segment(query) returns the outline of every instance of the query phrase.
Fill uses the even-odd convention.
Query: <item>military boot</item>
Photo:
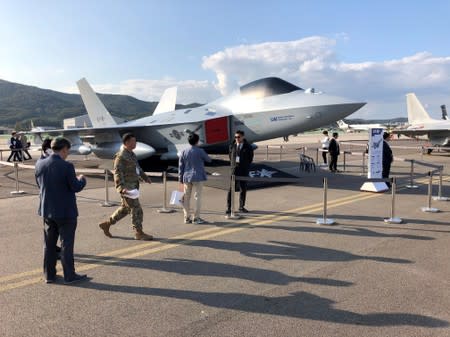
[[[99,226],[103,231],[106,237],[112,238],[113,237],[109,230],[110,226],[111,226],[111,222],[108,220],[99,224]]]
[[[153,236],[151,235],[149,235],[143,232],[142,229],[135,229],[135,234],[134,238],[137,240],[146,240],[148,241],[153,240]]]

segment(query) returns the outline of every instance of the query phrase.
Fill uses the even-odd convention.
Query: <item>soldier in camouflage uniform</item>
[[[112,214],[108,220],[99,224],[99,226],[104,232],[105,236],[112,237],[109,230],[111,226],[130,213],[132,223],[135,233],[135,240],[152,240],[153,237],[144,233],[142,229],[143,215],[143,211],[138,198],[134,199],[126,196],[128,192],[135,189],[139,190],[139,179],[151,184],[151,179],[147,176],[139,165],[136,156],[133,152],[136,146],[136,138],[132,133],[127,133],[122,136],[123,145],[122,149],[115,155],[114,162],[114,180],[116,189],[121,196],[122,202],[120,207]]]

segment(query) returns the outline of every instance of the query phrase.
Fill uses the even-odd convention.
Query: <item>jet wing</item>
[[[138,141],[138,147],[142,148],[142,158],[157,153],[163,153],[170,152],[169,157],[174,157],[179,152],[180,148],[183,144],[187,144],[187,135],[191,132],[198,132],[202,141],[206,145],[208,137],[204,134],[205,121],[218,120],[232,115],[231,111],[222,108],[218,111],[210,106],[197,107],[197,108],[177,110],[159,114],[120,124],[106,126],[86,128],[59,129],[42,132],[30,132],[31,135],[36,135],[42,139],[46,136],[54,137],[61,136],[68,138],[73,145],[88,142],[92,145],[92,151],[101,158],[112,158],[112,156],[121,146],[121,135],[127,132],[131,132],[135,134]]]
[[[177,110],[143,118],[133,121],[101,127],[97,127],[61,129],[57,129],[41,131],[31,131],[26,134],[30,134],[56,136],[73,136],[77,135],[83,138],[88,138],[92,139],[97,135],[104,135],[114,133],[132,132],[133,130],[143,128],[156,128],[163,126],[175,125],[202,122],[222,117],[226,117],[232,115],[231,111],[221,108],[221,111],[216,111],[216,109],[209,107],[199,107],[197,108]]]

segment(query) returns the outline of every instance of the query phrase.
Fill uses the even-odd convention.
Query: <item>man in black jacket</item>
[[[338,132],[334,132],[330,141],[328,151],[330,156],[329,169],[332,172],[338,172],[337,167],[337,162],[340,151],[339,143],[337,140],[338,136]]]
[[[252,146],[246,141],[244,131],[239,130],[235,132],[235,138],[229,149],[229,153],[231,168],[231,174],[248,177],[249,173],[250,165],[252,163],[254,154]],[[240,180],[236,182],[236,191],[240,191],[239,208],[239,212],[247,213],[248,211],[245,207],[247,187],[247,182]],[[226,216],[231,215],[231,183],[230,186],[227,197],[227,205]]]
[[[383,145],[382,166],[382,178],[388,179],[389,177],[390,172],[391,164],[393,161],[393,154],[391,149],[388,143],[388,139],[389,140],[391,135],[389,133],[385,132],[384,131],[383,138]],[[389,188],[391,187],[391,183],[390,182],[386,182],[386,183]]]
[[[11,150],[11,152],[7,160],[9,162],[10,162],[12,157],[13,161],[22,161],[21,152],[20,153],[21,149],[22,146],[15,131],[13,131],[10,139],[9,146]]]

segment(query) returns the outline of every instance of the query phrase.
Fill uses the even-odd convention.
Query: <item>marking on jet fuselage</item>
[[[288,121],[294,119],[295,116],[293,115],[287,115],[285,116],[276,116],[270,117],[270,121],[273,122]]]

